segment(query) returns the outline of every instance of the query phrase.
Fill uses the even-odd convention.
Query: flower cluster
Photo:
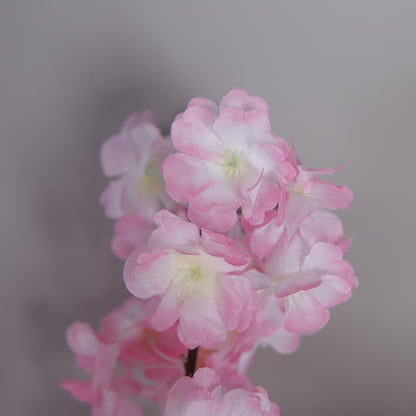
[[[279,408],[268,400],[266,391],[249,383],[246,373],[258,346],[270,346],[280,353],[291,353],[297,349],[302,335],[315,333],[328,323],[330,308],[347,300],[358,284],[351,265],[342,257],[352,241],[344,239],[342,223],[334,211],[348,207],[353,202],[350,188],[329,184],[318,177],[332,173],[334,169],[314,170],[299,163],[293,144],[290,148],[284,140],[272,133],[266,101],[240,90],[232,90],[221,102],[220,106],[205,98],[196,98],[190,101],[186,110],[177,116],[171,127],[171,137],[163,137],[149,112],[128,117],[119,134],[105,141],[101,151],[101,162],[105,176],[114,178],[100,197],[107,216],[116,220],[112,248],[115,255],[125,260],[124,281],[133,297],[103,320],[96,335],[87,324],[75,323],[68,329],[67,338],[81,368],[92,377],[87,381],[63,381],[62,386],[80,400],[93,405],[93,415],[141,415],[136,399],[143,397],[157,401],[164,416],[255,415],[279,416]]]

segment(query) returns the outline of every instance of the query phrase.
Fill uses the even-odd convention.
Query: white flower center
[[[223,160],[221,164],[221,169],[223,176],[229,179],[233,179],[240,176],[243,159],[241,152],[236,152],[228,148],[227,148],[223,157]]]
[[[174,264],[174,283],[177,289],[178,300],[181,301],[194,295],[201,296],[212,296],[215,285],[215,266],[209,263],[213,258],[205,253],[194,255],[187,255],[178,253],[175,257]]]

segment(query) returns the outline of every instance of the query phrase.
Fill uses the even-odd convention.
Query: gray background
[[[291,356],[278,356],[268,350],[260,352],[251,371],[254,382],[267,388],[272,399],[278,402],[284,416],[414,415],[416,375],[415,293],[415,184],[414,163],[416,123],[415,1],[256,1],[0,0],[0,170],[1,196],[0,224],[1,296],[0,415],[88,415],[89,409],[58,389],[59,378],[80,376],[64,340],[65,327],[77,319],[97,324],[100,317],[123,300],[126,293],[121,280],[122,264],[109,253],[112,223],[105,218],[97,199],[106,182],[100,171],[97,153],[103,140],[117,131],[124,117],[134,110],[153,109],[166,132],[175,114],[184,109],[189,98],[202,95],[218,101],[232,88],[241,87],[268,100],[274,132],[296,143],[302,162],[315,168],[344,164],[344,169],[333,176],[334,183],[350,185],[356,195],[353,206],[344,214],[346,234],[354,236],[354,244],[348,255],[362,284],[349,302],[333,310],[330,324],[316,336],[305,338],[300,350]]]

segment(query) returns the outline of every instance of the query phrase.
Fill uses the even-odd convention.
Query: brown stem
[[[196,348],[188,351],[187,359],[185,363],[185,372],[186,376],[193,377],[193,376],[195,372],[197,357],[198,347]]]

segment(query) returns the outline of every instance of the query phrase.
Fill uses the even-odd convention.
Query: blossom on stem
[[[121,307],[115,309],[109,314],[101,320],[97,336],[103,342],[107,344],[117,344],[120,351],[119,356],[119,360],[127,364],[134,361],[144,363],[160,362],[164,357],[169,361],[177,361],[186,354],[187,350],[178,340],[176,328],[174,327],[162,332],[155,331],[151,324],[151,320],[158,305],[158,302],[152,298],[146,301],[131,297],[124,302]]]
[[[249,279],[245,277],[244,271],[249,265],[249,257],[233,245],[232,240],[222,235],[198,228],[195,224],[185,221],[166,211],[161,211],[154,217],[158,227],[152,234],[149,240],[149,247],[153,252],[143,253],[132,253],[125,264],[124,275],[126,286],[133,295],[142,299],[157,298],[159,303],[152,320],[153,327],[162,332],[179,321],[178,332],[180,341],[188,348],[192,349],[200,345],[206,348],[212,348],[225,339],[228,330],[244,331],[248,326],[257,307],[257,294]]]
[[[67,331],[68,343],[75,354],[79,367],[91,376],[90,380],[84,381],[66,380],[62,381],[62,387],[74,395],[78,400],[90,403],[93,407],[93,415],[124,416],[121,409],[126,409],[126,416],[142,414],[128,410],[137,407],[131,402],[140,396],[158,402],[162,407],[168,392],[176,380],[184,375],[183,358],[188,350],[179,342],[175,325],[164,332],[155,331],[150,323],[157,305],[153,298],[146,301],[134,298],[130,298],[119,307],[101,320],[99,331],[96,335],[88,324],[74,323]]]
[[[280,412],[278,406],[274,403],[270,402],[266,391],[260,387],[234,388],[230,387],[224,388],[223,381],[220,376],[215,370],[208,368],[201,368],[195,373],[194,377],[184,377],[178,380],[172,388],[168,396],[164,412],[164,416],[192,416],[196,415],[201,416],[279,416]]]
[[[105,208],[106,215],[111,218],[117,219],[125,215],[138,215],[144,220],[151,221],[155,213],[162,208],[167,207],[170,203],[170,199],[164,190],[164,182],[159,168],[161,162],[171,151],[171,145],[169,141],[163,138],[159,130],[155,125],[152,114],[148,112],[140,114],[132,114],[124,123],[119,134],[110,138],[103,144],[100,155],[102,168],[107,177],[116,177],[103,192],[100,199]]]
[[[351,204],[353,197],[351,190],[344,186],[336,186],[318,179],[317,176],[333,173],[336,169],[326,169],[316,170],[300,165],[296,159],[294,146],[290,153],[290,159],[297,174],[281,188],[278,210],[270,214],[264,224],[259,227],[254,227],[250,239],[250,245],[253,252],[261,258],[267,255],[286,231],[290,240],[298,231],[310,245],[319,241],[340,245],[343,237],[343,229],[340,219],[329,210],[345,209]]]
[[[187,352],[186,348],[179,342],[176,325],[162,332],[158,332],[152,327],[151,320],[159,303],[155,299],[143,300],[135,298],[130,298],[119,308],[114,310],[100,322],[100,327],[97,335],[101,341],[107,344],[114,344],[118,346],[119,350],[118,362],[121,367],[133,370],[142,387],[141,396],[151,399],[159,403],[163,403],[168,391],[173,383],[184,374],[183,359]]]
[[[351,296],[351,292],[358,286],[358,281],[350,264],[343,259],[343,251],[335,245],[324,242],[317,242],[310,247],[299,235],[295,235],[290,241],[286,233],[263,262],[264,272],[271,278],[270,292],[276,299],[276,303],[281,312],[280,317],[280,325],[287,331],[299,334],[308,334],[316,332],[326,324],[329,318],[329,308],[344,302]]]
[[[288,147],[282,139],[271,133],[267,105],[264,100],[258,97],[251,97],[243,90],[233,90],[222,101],[218,109],[212,101],[202,98],[198,98],[191,100],[185,112],[178,115],[172,125],[172,142],[179,152],[171,155],[163,162],[162,170],[168,192],[176,201],[189,204],[189,219],[199,226],[220,232],[230,230],[237,220],[236,211],[241,206],[243,216],[250,224],[261,224],[264,220],[264,213],[274,208],[279,200],[279,183],[289,181],[294,174],[294,169],[287,159]]]
[[[130,396],[138,396],[141,392],[141,385],[134,380],[129,372],[119,370],[117,376],[114,375],[119,349],[117,345],[107,345],[99,341],[89,325],[76,322],[67,330],[67,337],[68,343],[75,354],[80,367],[91,375],[91,379],[86,381],[63,380],[60,385],[80,401],[90,403],[93,407],[91,416],[113,416],[117,415],[134,416],[142,416],[141,410],[130,400]]]

